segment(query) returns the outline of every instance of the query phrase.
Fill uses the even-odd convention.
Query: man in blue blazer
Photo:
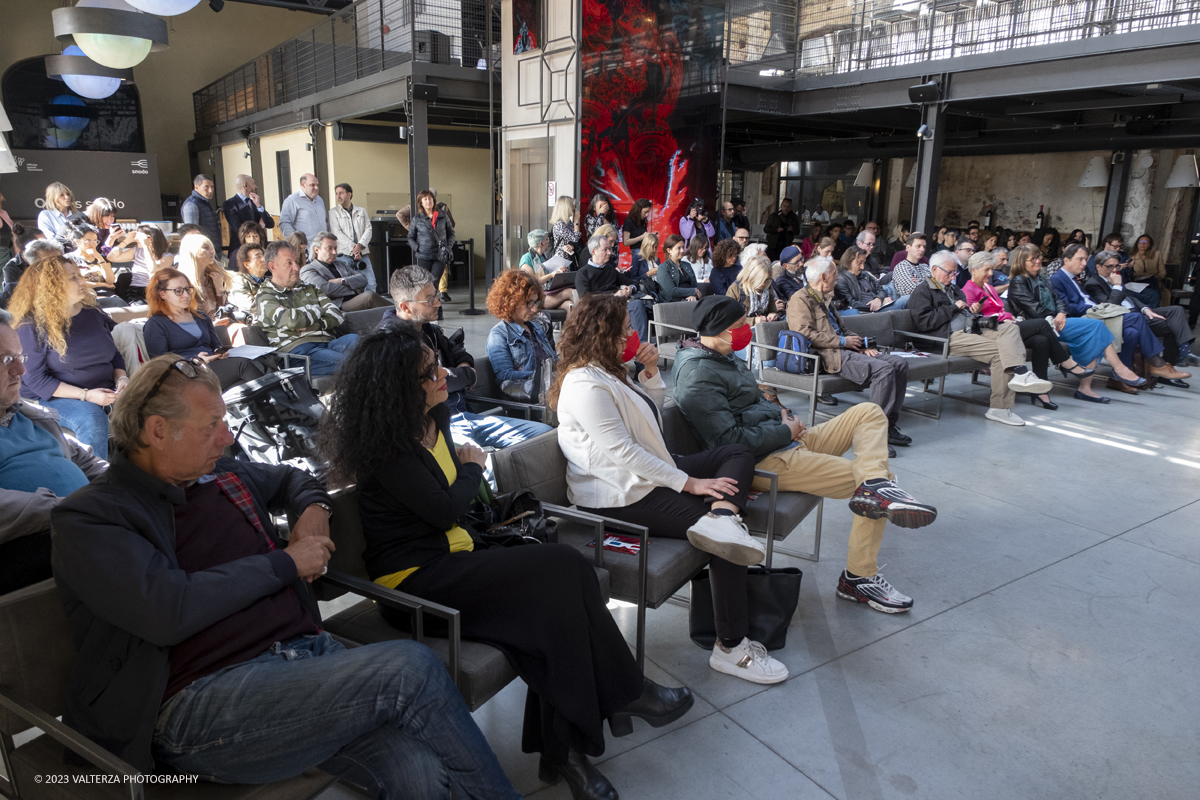
[[[257,193],[253,176],[242,174],[235,178],[235,194],[227,199],[221,207],[229,228],[228,256],[231,266],[234,261],[234,254],[241,244],[238,234],[239,226],[248,221],[257,222],[267,229],[273,228],[275,224],[271,215],[265,211]],[[267,243],[262,241],[264,248]]]

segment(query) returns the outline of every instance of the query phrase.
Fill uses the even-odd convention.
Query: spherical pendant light
[[[68,87],[78,95],[91,99],[104,99],[115,93],[120,87],[123,81],[133,81],[132,70],[114,70],[97,64],[86,56],[77,45],[69,45],[60,56],[46,56],[45,61],[46,75],[51,78],[64,81]]]
[[[63,114],[59,113],[51,117],[51,122],[60,129],[64,131],[81,132],[88,124],[90,120],[87,116],[76,116],[72,114]],[[53,98],[52,103],[56,106],[74,106],[85,107],[84,102],[77,97],[70,95],[61,95]]]
[[[162,16],[172,16],[187,12],[199,4],[200,0],[129,0],[129,4],[142,11],[151,14]]]
[[[52,11],[56,38],[67,44],[77,44],[87,56],[98,64],[113,69],[128,69],[141,62],[151,51],[164,49],[167,44],[167,27],[164,20],[138,11],[123,0],[80,0],[76,7],[60,8]]]

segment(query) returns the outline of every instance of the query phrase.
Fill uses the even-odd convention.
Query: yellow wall
[[[260,195],[266,209],[273,214],[278,215],[281,209],[276,157],[276,152],[286,150],[290,152],[291,187],[284,187],[283,197],[299,190],[299,180],[301,175],[307,172],[315,172],[313,151],[306,148],[312,141],[309,131],[304,128],[261,137],[259,144],[262,163],[263,177]],[[327,196],[327,187],[322,186],[320,194],[323,198]]]
[[[244,157],[249,151],[243,141],[221,147],[221,158],[226,200],[236,192],[235,179],[240,174],[251,174],[251,159]]]
[[[489,152],[483,149],[452,148],[431,146],[430,151],[429,170],[431,185],[438,190],[439,199],[448,201],[457,224],[456,235],[457,240],[474,239],[477,276],[484,262],[485,240],[485,225],[489,223],[488,188]],[[346,182],[353,186],[356,204],[366,205],[367,195],[373,193],[409,193],[409,174],[407,145],[399,144],[331,141],[331,184]],[[331,201],[333,191],[331,186],[322,188],[322,196]],[[437,130],[430,130],[430,140],[436,142]],[[268,158],[264,148],[264,172]]]
[[[134,69],[134,78],[140,94],[147,151],[156,154],[162,193],[186,195],[192,190],[187,145],[195,133],[192,93],[265,52],[277,44],[320,21],[321,15],[229,2],[218,15],[204,2],[185,14],[167,18],[169,29],[169,49],[151,55]],[[65,4],[59,0],[4,0],[0,5],[0,73],[19,60],[59,52],[63,49],[53,36],[51,10]]]

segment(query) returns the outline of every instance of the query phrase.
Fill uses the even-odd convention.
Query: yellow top
[[[444,436],[439,430],[437,441],[431,452],[446,478],[448,483],[452,485],[457,480],[457,470]],[[444,533],[449,541],[449,553],[472,551],[474,544],[468,532],[460,526],[455,525]],[[389,588],[397,588],[401,582],[418,569],[417,566],[376,578],[374,582]]]

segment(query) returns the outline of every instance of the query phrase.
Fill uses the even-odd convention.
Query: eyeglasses
[[[541,300],[535,298],[526,301],[525,304],[526,307],[532,309],[536,309],[541,306]]]
[[[412,302],[434,306],[441,306],[440,296],[435,292],[429,299],[421,300],[415,300]]]
[[[178,297],[184,297],[189,295],[195,291],[194,288],[189,286],[189,287],[172,288],[168,287],[160,290],[173,293]]]
[[[22,353],[20,354],[11,354],[0,356],[0,365],[6,368],[15,362],[19,362],[23,364],[27,363],[30,356],[27,354]]]
[[[435,358],[434,363],[431,368],[423,373],[420,377],[425,382],[436,382],[440,377],[442,366],[440,354],[435,354]]]
[[[144,423],[144,411],[148,404],[158,393],[168,377],[174,372],[179,372],[190,380],[199,377],[202,371],[208,368],[197,358],[192,359],[179,359],[171,363],[169,367],[165,369],[142,401],[138,409],[139,429]]]

